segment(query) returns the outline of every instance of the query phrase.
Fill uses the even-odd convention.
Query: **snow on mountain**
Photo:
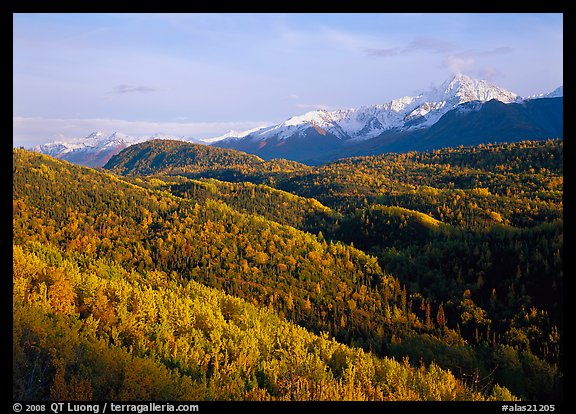
[[[530,99],[560,97],[564,95],[562,86],[549,93],[522,98],[516,94],[487,81],[474,79],[462,74],[458,74],[440,85],[415,96],[405,96],[382,104],[330,111],[326,110],[317,110],[293,117],[277,125],[263,126],[240,132],[232,130],[221,136],[205,139],[201,139],[158,133],[137,138],[118,132],[108,135],[101,132],[95,132],[85,137],[66,140],[59,140],[35,147],[33,150],[83,165],[92,166],[102,166],[111,157],[130,145],[153,139],[173,139],[202,144],[211,144],[249,151],[254,146],[259,149],[265,147],[269,141],[277,141],[275,145],[279,145],[289,139],[295,138],[320,140],[326,145],[334,146],[354,144],[379,136],[386,132],[397,132],[419,130],[435,125],[448,111],[456,109],[460,112],[480,111],[484,102],[495,100],[505,103],[521,102]],[[298,147],[302,147],[304,141],[299,141]]]
[[[87,136],[80,138],[75,138],[68,140],[59,140],[34,147],[33,150],[53,156],[63,155],[71,152],[80,151],[97,151],[121,145],[130,145],[134,143],[140,142],[140,140],[131,136],[117,132],[110,135],[107,135],[101,132],[94,132]]]
[[[563,86],[559,86],[559,87],[555,89],[551,92],[544,94],[542,94],[532,95],[524,99],[533,99],[548,98],[552,98],[563,97]]]
[[[280,124],[268,127],[246,135],[253,143],[273,138],[284,140],[300,134],[312,126],[321,136],[329,133],[344,141],[357,141],[373,138],[389,130],[411,130],[430,126],[437,122],[445,113],[464,103],[475,101],[484,102],[495,99],[505,103],[515,102],[521,99],[517,94],[513,93],[484,80],[475,80],[461,73],[437,87],[416,96],[407,96],[382,104],[335,111],[319,110],[312,111],[300,116],[295,116]],[[236,138],[224,137],[229,141]]]
[[[220,136],[209,138],[201,139],[197,140],[204,143],[211,143],[227,139],[237,139],[242,138],[266,127],[267,126],[261,126],[245,131],[240,131],[230,130],[226,133]]]
[[[117,153],[128,146],[145,140],[145,138],[136,138],[119,132],[115,132],[110,135],[100,132],[94,132],[87,136],[80,138],[75,138],[68,140],[59,140],[34,147],[32,150],[46,154],[78,164],[92,167],[104,165],[107,160]]]
[[[560,86],[553,91],[549,93],[544,96],[546,98],[550,98],[563,97],[563,86]]]
[[[135,137],[119,132],[115,132],[110,135],[98,131],[92,133],[85,137],[75,138],[64,140],[58,140],[32,148],[32,150],[82,165],[93,167],[103,166],[111,157],[130,145],[154,139],[179,140],[200,144],[207,144],[201,140],[189,137],[172,135],[158,132],[153,134],[140,137]]]
[[[487,81],[474,79],[462,74],[458,74],[450,81],[443,84],[438,88],[433,89],[426,97],[428,101],[437,101],[447,97],[452,98],[457,97],[459,103],[463,103],[473,101],[481,101],[483,102],[495,99],[505,103],[510,103],[518,100],[519,96],[514,93],[497,86]]]

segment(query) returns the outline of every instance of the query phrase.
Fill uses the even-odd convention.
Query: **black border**
[[[290,13],[316,12],[321,13],[384,13],[399,12],[452,13],[468,12],[479,13],[564,13],[568,0],[555,0],[518,2],[507,0],[496,1],[492,0],[474,1],[438,0],[434,1],[370,0],[357,1],[347,0],[283,1],[279,0],[271,1],[224,0],[214,1],[166,0],[162,1],[110,0],[10,0],[8,4],[12,12],[62,13],[69,12],[103,12],[125,13],[140,12],[144,13],[197,12],[259,13],[263,12]]]
[[[445,414],[468,414],[483,413],[481,414],[520,412],[544,412],[548,414],[564,412],[564,404],[556,402],[463,402],[459,401],[449,402],[410,402],[406,401],[372,402],[357,402],[351,401],[337,402],[325,401],[297,402],[265,401],[261,402],[215,401],[168,402],[156,401],[125,401],[121,402],[107,401],[95,402],[39,401],[20,402],[22,409],[22,414],[26,414],[26,406],[44,407],[37,412],[50,414],[56,411],[60,414],[75,413],[80,412],[68,410],[68,403],[72,406],[85,405],[98,406],[98,413],[137,413],[129,406],[166,406],[163,411],[141,411],[146,414],[155,412],[170,413],[223,413],[246,412],[255,413],[260,412],[276,414],[287,413],[293,413],[304,414],[308,413],[321,414],[344,413],[353,414],[358,413],[367,414],[376,413],[380,414],[397,413],[407,414],[418,413]],[[191,405],[197,405],[197,411],[185,411]],[[51,410],[52,404],[58,404],[57,410]],[[87,410],[83,413],[97,412]],[[168,410],[173,407],[173,412]],[[19,403],[13,402],[13,406]],[[176,411],[181,407],[181,411]]]
[[[521,3],[503,0],[497,1],[431,1],[419,3],[413,1],[367,0],[361,1],[319,0],[302,3],[291,1],[268,1],[265,5],[261,2],[233,1],[227,2],[206,0],[199,2],[188,0],[155,2],[119,0],[78,0],[74,1],[50,0],[12,0],[3,2],[1,26],[5,32],[1,39],[5,55],[12,55],[13,13],[142,13],[201,12],[260,13],[264,12],[285,13],[313,12],[320,13],[380,13],[403,12],[446,13],[564,13],[564,50],[572,51],[571,35],[566,35],[575,16],[567,10],[569,1],[564,0],[528,1]],[[398,413],[488,413],[504,412],[503,405],[522,407],[513,411],[527,411],[528,405],[555,405],[555,412],[564,412],[564,401],[510,402],[410,402],[406,401],[394,402],[231,402],[199,401],[188,403],[197,404],[202,412],[242,411],[259,412],[325,412]],[[1,312],[0,335],[2,345],[5,349],[2,355],[11,355],[12,321],[12,300],[10,295],[10,299],[0,301]],[[0,223],[3,236],[0,241],[6,261],[10,260],[11,247],[9,243],[12,233],[10,197],[6,194],[0,201],[4,218]],[[564,208],[568,210],[565,220],[568,229],[573,229],[575,223],[571,212],[576,200],[573,190],[573,175],[568,172],[565,184]],[[7,192],[12,190],[9,179],[12,175],[11,161],[8,161],[10,147],[0,152],[7,160],[0,163],[3,177],[7,178]],[[572,107],[570,96],[573,84],[570,78],[565,76],[564,86],[568,93],[564,111],[570,115]],[[564,134],[570,136],[564,149],[569,161],[572,154],[572,139],[573,123],[569,122]],[[2,406],[9,412],[15,412],[12,399],[12,391],[3,386],[3,400],[10,403]],[[562,342],[564,365],[564,384],[569,376],[566,342],[564,338]],[[4,291],[7,295],[13,287],[8,274],[3,274]],[[564,59],[564,73],[575,73],[569,62]],[[6,375],[12,371],[8,367],[9,362],[7,357],[2,360]],[[36,402],[45,406],[45,412],[49,412],[51,402]],[[105,402],[89,402],[98,405],[102,414]],[[571,246],[572,235],[568,232],[565,241]],[[150,401],[139,401],[132,404],[146,404]],[[8,119],[7,104],[3,112]],[[35,403],[28,400],[21,405]],[[183,402],[168,402],[177,405]],[[572,291],[565,287],[564,292]],[[568,269],[565,262],[565,274]],[[110,403],[106,412],[110,412]],[[575,117],[568,117],[571,122]],[[126,404],[130,402],[114,402]]]

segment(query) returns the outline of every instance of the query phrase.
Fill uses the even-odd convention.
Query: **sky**
[[[559,13],[532,14],[522,13],[488,14],[381,13],[197,14],[15,13],[13,17],[13,146],[29,147],[56,140],[83,137],[95,131],[110,133],[117,131],[137,137],[161,133],[200,139],[218,136],[232,130],[241,131],[274,124],[316,109],[343,109],[384,103],[408,95],[414,95],[439,85],[457,73],[490,81],[522,96],[546,93],[563,84],[563,15]]]

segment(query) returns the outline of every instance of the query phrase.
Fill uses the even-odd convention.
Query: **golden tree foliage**
[[[351,400],[431,400],[482,399],[486,398],[434,365],[427,368],[414,368],[387,358],[380,358],[338,343],[326,335],[314,335],[302,328],[282,320],[271,312],[192,281],[183,286],[173,279],[160,286],[143,274],[114,266],[114,271],[103,271],[108,264],[97,258],[78,264],[74,258],[61,255],[58,263],[49,266],[41,257],[59,251],[48,245],[14,246],[14,283],[21,287],[14,294],[14,398],[46,398],[70,400],[107,399],[133,400],[164,399]],[[75,295],[62,295],[67,306],[56,303],[56,295],[43,306],[30,299],[44,285],[35,272],[22,273],[23,263],[34,263],[40,268],[51,268],[59,286],[67,286]],[[72,297],[78,298],[74,308],[70,310],[68,300]],[[86,289],[96,281],[99,289]],[[29,384],[45,384],[35,388]]]

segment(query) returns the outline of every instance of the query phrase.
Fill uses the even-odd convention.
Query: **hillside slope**
[[[144,273],[159,270],[179,280],[195,280],[275,311],[279,316],[317,333],[327,332],[341,342],[359,346],[377,355],[408,359],[413,363],[438,364],[465,381],[475,374],[487,380],[482,389],[489,393],[499,383],[525,398],[550,398],[557,395],[561,381],[561,305],[556,294],[562,290],[562,142],[546,141],[349,159],[315,169],[282,160],[234,165],[233,179],[261,181],[307,197],[298,197],[269,186],[173,176],[129,177],[128,181],[108,173],[82,168],[18,150],[14,151],[14,240],[18,243],[34,241],[113,260],[120,266]],[[198,160],[187,160],[190,177],[230,175],[230,170],[222,171]],[[371,256],[340,241],[351,242],[377,256]],[[156,166],[169,175],[170,164],[161,163]],[[149,168],[150,158],[138,158]],[[294,226],[316,234],[298,232]],[[328,208],[310,197],[318,197]]]

